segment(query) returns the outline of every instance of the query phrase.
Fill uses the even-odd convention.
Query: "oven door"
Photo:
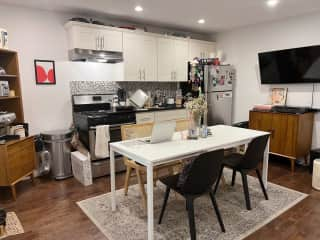
[[[110,129],[109,127],[110,133],[110,142],[114,142],[121,141],[121,125],[125,125],[136,124],[134,123],[128,123],[126,124],[120,124],[110,125]],[[96,128],[94,127],[90,127],[89,132],[89,149],[92,161],[98,160],[102,160],[97,158],[96,159],[95,152],[96,132]],[[121,156],[121,155],[116,153],[116,157]],[[109,159],[108,157],[107,159]]]

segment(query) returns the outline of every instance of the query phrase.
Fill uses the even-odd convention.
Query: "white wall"
[[[67,19],[67,15],[41,11],[28,10],[0,5],[0,27],[7,29],[9,36],[9,48],[18,52],[21,79],[25,118],[25,121],[30,123],[30,127],[31,133],[38,133],[44,130],[49,130],[66,126],[62,123],[70,124],[69,103],[69,86],[67,82],[60,80],[57,72],[57,86],[40,86],[35,84],[34,59],[43,59],[59,61],[63,60],[67,60],[67,44],[66,35],[64,31],[63,25]]]
[[[261,85],[260,82],[258,68],[258,60],[257,56],[258,52],[312,45],[320,45],[320,33],[317,26],[320,26],[320,13],[309,16],[297,17],[281,21],[256,25],[221,33],[217,35],[217,49],[221,49],[225,54],[227,62],[232,64],[236,67],[237,73],[237,80],[235,90],[234,121],[248,120],[249,111],[254,104],[263,103],[270,103],[270,88],[276,86],[272,85]],[[301,84],[299,85],[280,85],[288,88],[288,96],[287,105],[311,106],[312,98],[312,84]],[[320,117],[317,113],[314,127],[313,146],[320,146]],[[319,105],[320,101],[319,97],[316,97],[317,105]]]

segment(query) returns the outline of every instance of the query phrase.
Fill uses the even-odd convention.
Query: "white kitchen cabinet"
[[[136,122],[137,124],[152,123],[155,121],[155,116],[154,112],[145,112],[141,113],[136,113]]]
[[[89,27],[74,25],[68,25],[68,48],[71,49],[77,48],[84,49],[89,49],[96,50],[100,47],[100,43],[98,39],[98,35],[94,28]]]
[[[174,77],[174,81],[179,82],[183,82],[188,80],[188,52],[189,46],[188,41],[182,40],[175,40],[175,49],[174,54],[175,52]]]
[[[111,30],[103,29],[98,32],[98,36],[101,41],[102,41],[100,50],[109,51],[122,52],[123,50],[122,42],[123,40],[123,34],[121,31],[115,30]]]
[[[155,81],[156,79],[157,66],[156,63],[157,59],[156,58],[157,54],[156,43],[156,39],[154,36],[142,35],[144,34],[129,33],[125,32],[123,35],[123,47],[125,75],[125,81]]]
[[[197,40],[192,39],[190,40],[189,55],[189,59],[190,61],[197,57],[198,58],[209,58],[210,56],[210,55],[214,54],[215,50],[216,47],[214,42],[212,42]]]
[[[188,41],[184,39],[176,39],[161,37],[157,37],[157,55],[158,59],[157,63],[158,75],[158,81],[164,81],[168,82],[172,81],[176,82],[181,81],[187,81],[187,73],[188,51]]]
[[[187,119],[187,113],[186,109],[181,109],[177,110],[173,110],[157,111],[155,113],[155,118],[154,116],[155,122],[169,121],[174,120],[184,119]]]
[[[102,26],[98,26],[91,24],[70,22],[65,25],[68,32],[68,48],[71,49],[78,48],[83,49],[96,50],[113,51],[122,52],[122,31],[118,29]]]
[[[174,64],[175,62],[173,54],[174,54],[174,40],[167,38],[158,38],[157,41],[157,67],[158,71],[157,76],[158,81],[165,81],[169,82],[170,81],[174,81]]]
[[[154,123],[166,121],[171,121],[183,119],[187,119],[187,113],[186,109],[177,109],[175,110],[166,110],[160,111],[148,112],[136,113],[136,122],[137,124],[150,123]]]

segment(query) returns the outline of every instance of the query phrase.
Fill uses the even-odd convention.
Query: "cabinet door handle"
[[[102,49],[104,49],[105,45],[105,40],[103,35],[102,42],[103,42],[102,46]]]
[[[143,79],[146,80],[145,68],[143,71]]]
[[[175,70],[174,75],[174,79],[177,80],[176,74],[177,74]]]
[[[96,50],[98,50],[99,46],[99,39],[100,38],[96,37]]]
[[[141,80],[141,70],[139,68],[139,80]]]

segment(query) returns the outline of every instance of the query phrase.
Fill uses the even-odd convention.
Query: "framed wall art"
[[[287,95],[287,88],[272,88],[271,93],[272,106],[273,105],[286,105]]]
[[[55,67],[55,62],[51,60],[34,60],[35,72],[36,84],[41,85],[54,85],[56,84]]]

